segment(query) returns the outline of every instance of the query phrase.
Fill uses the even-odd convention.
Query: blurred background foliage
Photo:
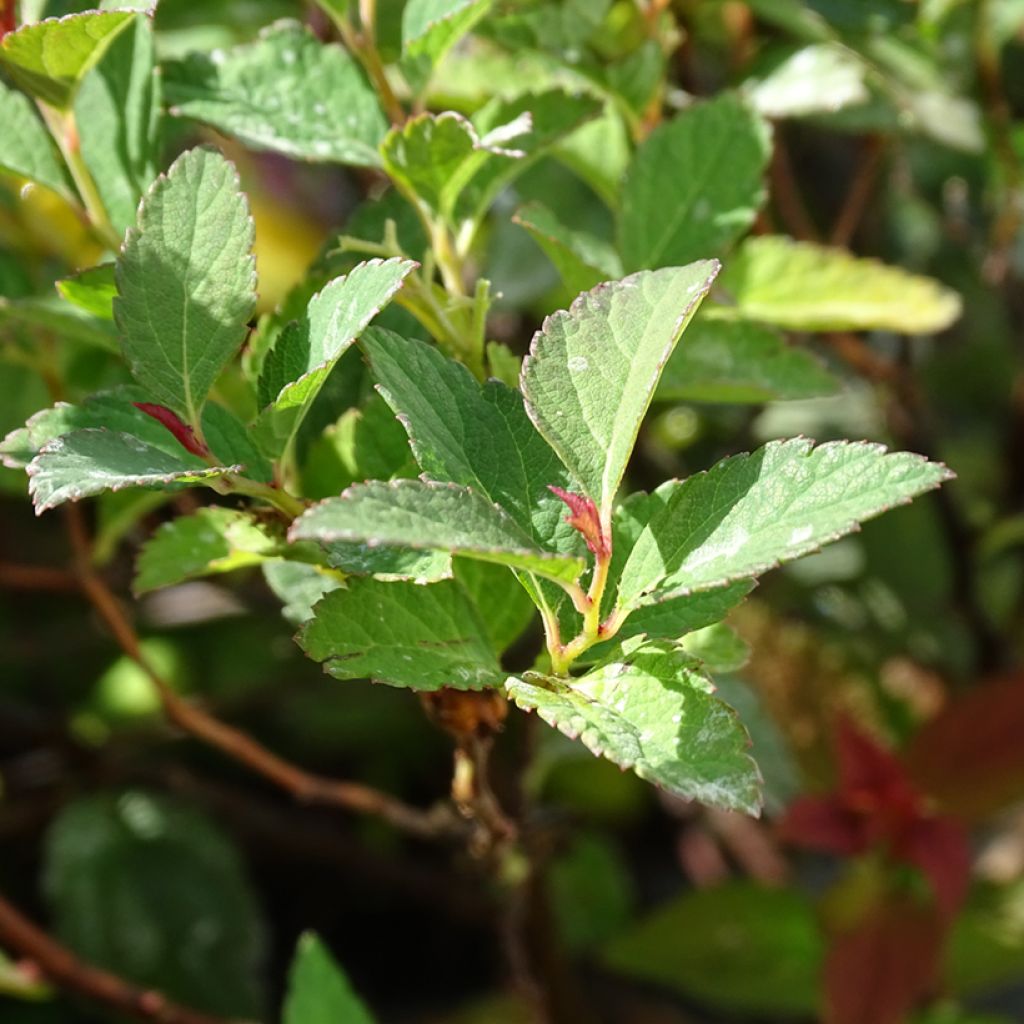
[[[836,244],[939,279],[963,297],[963,315],[942,334],[792,334],[838,382],[833,396],[777,401],[760,394],[661,392],[630,471],[637,488],[704,468],[722,456],[783,435],[868,438],[939,457],[957,471],[956,483],[769,577],[733,618],[752,655],[722,682],[722,695],[741,711],[766,782],[767,814],[761,822],[674,801],[553,732],[512,715],[495,754],[498,793],[527,803],[551,825],[545,889],[556,934],[534,936],[559,960],[551,972],[587,1010],[570,1019],[663,1024],[819,1020],[823,971],[848,923],[887,910],[872,939],[842,952],[845,970],[880,999],[921,1005],[913,1024],[997,1024],[1024,1020],[1024,486],[1024,2],[1013,0],[500,0],[429,81],[428,107],[473,112],[505,83],[514,92],[562,81],[598,92],[606,112],[536,164],[499,199],[473,257],[501,295],[490,335],[521,355],[541,318],[574,295],[520,208],[537,202],[589,239],[597,269],[612,243],[612,205],[634,142],[692,99],[734,89],[775,124],[768,199],[753,230]],[[114,649],[56,570],[68,560],[60,520],[32,517],[21,472],[0,470],[0,888],[84,957],[214,1014],[276,1019],[299,934],[315,929],[381,1021],[508,1024],[533,1019],[508,953],[502,884],[466,854],[402,839],[380,824],[297,805],[167,726],[146,677]],[[369,782],[426,806],[450,781],[450,743],[407,692],[328,680],[290,642],[293,629],[256,569],[145,596],[134,609],[149,658],[174,685],[309,769]],[[943,948],[931,950],[913,890],[873,853],[844,856],[802,852],[780,840],[775,823],[798,796],[836,789],[835,721],[843,713],[895,750],[917,785],[972,825],[973,886]],[[105,328],[60,304],[51,283],[99,260],[103,251],[60,196],[0,175],[0,436],[49,403],[51,380],[17,357],[23,342],[46,347],[70,400],[124,380],[124,371],[89,334]],[[258,153],[169,117],[163,163],[196,139],[214,138],[238,165],[255,214],[262,330],[274,330],[312,265],[315,280],[344,266],[338,236],[379,237],[387,216],[409,237],[418,227],[374,175]],[[298,16],[329,35],[322,10],[295,0],[160,0],[155,19],[157,54],[166,61],[248,40],[277,18]],[[308,429],[307,491],[330,494],[362,475],[390,475],[357,440],[358,423],[379,413],[352,360],[343,360]],[[139,545],[170,512],[195,508],[195,496],[124,492],[95,502],[99,563],[123,592]],[[7,1024],[83,1024],[107,1017],[40,984],[29,965],[0,960],[0,1018]],[[399,54],[402,0],[378,0],[378,42],[385,60]],[[35,0],[22,16],[67,14],[86,4]],[[922,984],[912,975],[931,956],[942,966]],[[884,1020],[846,1007],[843,1024]]]

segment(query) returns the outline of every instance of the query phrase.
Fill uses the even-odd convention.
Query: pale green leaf
[[[549,485],[568,487],[568,480],[559,460],[529,420],[520,393],[494,380],[480,384],[464,366],[449,359],[432,346],[375,328],[364,333],[361,343],[383,396],[407,429],[414,455],[423,471],[432,478],[472,487],[498,504],[540,545],[562,553],[578,553],[578,534],[564,523],[565,507],[548,489]]]
[[[613,501],[631,455],[642,422],[664,366],[680,336],[719,271],[717,261],[701,261],[687,267],[641,272],[618,282],[603,285],[578,297],[568,312],[561,311],[548,318],[534,339],[522,370],[522,388],[531,418],[571,472],[598,506],[604,522],[610,522]]]
[[[289,534],[291,540],[349,541],[441,551],[492,562],[562,582],[576,582],[585,567],[584,560],[539,549],[506,511],[478,492],[457,484],[414,480],[398,480],[390,483],[374,482],[353,485],[338,498],[329,498],[310,509],[294,522]]]
[[[622,656],[602,663],[580,678],[564,679],[528,674],[522,679],[510,678],[506,685],[510,698],[525,710],[536,710],[542,719],[572,738],[579,738],[593,753],[606,758],[675,795],[714,806],[757,814],[760,807],[759,775],[747,751],[748,738],[734,711],[713,695],[713,686],[696,661],[671,644],[631,643]]]
[[[100,59],[119,34],[127,28],[137,15],[131,11],[87,11],[23,26],[0,40],[0,64],[15,83],[36,97],[59,109],[70,108],[81,80]]]
[[[689,633],[680,639],[680,647],[689,654],[703,662],[709,671],[716,673],[728,673],[737,671],[745,665],[750,655],[749,645],[741,638],[737,632],[725,623],[718,622]]]
[[[819,113],[827,113],[866,102],[870,97],[864,80],[868,69],[867,63],[855,53],[836,43],[819,43],[789,51],[770,68],[747,80],[743,88],[751,104],[760,114],[770,118],[801,117]]]
[[[165,90],[172,112],[210,125],[252,147],[270,150],[300,159],[374,167],[380,163],[377,148],[388,127],[376,96],[355,60],[339,45],[321,43],[304,27],[292,21],[281,21],[264,30],[254,42],[209,54],[192,54],[184,61],[166,69]]]
[[[574,294],[589,290],[602,282],[622,277],[622,267],[614,247],[609,243],[584,231],[571,229],[562,224],[553,213],[541,204],[535,201],[519,209],[512,220],[523,227],[540,246],[555,267],[567,288]]]
[[[454,579],[426,585],[410,583],[388,583],[363,578],[350,580],[345,588],[331,592],[314,608],[314,618],[304,626],[297,641],[311,658],[325,663],[325,671],[339,679],[372,678],[385,683],[429,692],[447,687],[463,690],[499,686],[505,679],[484,626],[461,586]]]
[[[741,1014],[815,1018],[819,1008],[820,976],[825,944],[811,899],[797,890],[763,886],[750,880],[690,891],[661,907],[613,941],[606,949],[606,962],[617,971],[646,982],[662,986],[725,1011]]]
[[[184,153],[150,189],[140,207],[137,227],[130,229],[117,263],[114,313],[124,352],[134,376],[156,401],[178,412],[188,424],[198,424],[200,410],[216,378],[241,347],[255,304],[255,273],[252,220],[234,168],[217,152],[200,147]]]
[[[313,933],[306,933],[300,938],[289,974],[288,991],[283,1010],[283,1024],[374,1024],[374,1018],[353,989],[346,975],[319,939]]]
[[[730,260],[720,283],[733,297],[739,314],[786,328],[811,331],[886,330],[911,334],[937,332],[949,327],[961,314],[961,300],[957,294],[936,281],[875,260],[853,256],[844,250],[824,247],[779,236],[764,236],[748,240]]]
[[[344,585],[341,574],[315,565],[289,561],[263,562],[262,571],[268,585],[282,603],[282,616],[297,627],[312,618],[315,605],[328,593]]]
[[[628,170],[623,187],[620,226],[622,257],[627,269],[680,265],[699,258],[718,256],[749,229],[767,194],[762,181],[772,147],[768,124],[735,95],[726,92],[715,99],[694,105],[657,129],[640,146]]]
[[[114,263],[105,263],[84,270],[56,282],[57,291],[67,301],[92,316],[105,320],[113,320],[113,302],[116,295],[115,268]]]
[[[678,401],[756,403],[787,399],[800,399],[831,395],[839,389],[839,382],[814,355],[798,347],[789,345],[777,332],[764,325],[744,320],[723,319],[698,314],[666,364],[654,399],[660,401]]]
[[[264,360],[257,387],[259,404],[263,410],[254,430],[260,444],[272,455],[283,451],[299,426],[338,360],[397,291],[416,264],[399,258],[385,261],[373,260],[358,265],[349,273],[332,281],[311,299],[302,318],[285,328]]]
[[[104,429],[86,429],[63,435],[47,443],[27,467],[29,486],[37,514],[68,501],[74,501],[106,491],[116,491],[128,487],[166,486],[176,484],[202,484],[228,474],[241,472],[242,466],[211,467],[183,450],[181,456],[172,456],[127,434]]]
[[[3,127],[3,145],[0,149],[0,170],[15,174],[45,186],[66,197],[72,196],[73,192],[53,141],[29,99],[0,80],[0,123]]]
[[[80,139],[81,154],[92,175],[104,207],[118,233],[122,234],[134,222],[140,198],[156,176],[156,162],[159,158],[161,105],[160,76],[156,73],[152,21],[150,17],[138,16],[131,27],[115,40],[96,67],[83,79],[74,103],[75,117]]]
[[[439,62],[449,50],[487,14],[493,0],[408,0],[402,12],[402,45],[404,58],[417,64],[421,61],[429,67]]]
[[[734,580],[753,576],[800,556],[857,529],[858,524],[935,487],[953,476],[945,467],[910,453],[886,453],[884,446],[862,442],[831,442],[815,447],[809,439],[801,438],[770,443],[754,453],[724,459],[710,470],[661,489],[663,503],[646,524],[627,559],[619,585],[618,604],[624,607],[718,587]]]
[[[257,564],[278,553],[284,545],[283,531],[274,532],[269,526],[244,511],[212,506],[200,509],[192,515],[179,516],[161,526],[143,547],[138,558],[133,589],[138,594],[208,575],[226,572]]]
[[[391,129],[381,145],[381,153],[385,171],[407,198],[429,214],[450,218],[460,193],[489,154],[488,146],[482,141],[471,122],[456,112],[449,111],[437,115],[426,113],[410,119],[402,126]],[[510,145],[504,149],[510,159],[516,159],[520,154]]]

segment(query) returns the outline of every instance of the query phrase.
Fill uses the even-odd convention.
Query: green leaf
[[[724,623],[719,622],[689,633],[680,639],[680,645],[687,653],[703,662],[710,672],[719,673],[726,673],[738,671],[745,665],[750,655],[749,645],[730,627]]]
[[[677,595],[718,587],[731,581],[756,575],[800,556],[857,529],[859,523],[940,485],[953,476],[945,467],[910,453],[886,453],[884,446],[860,442],[830,442],[815,447],[809,439],[772,442],[752,454],[742,454],[723,460],[710,470],[661,489],[663,503],[643,529],[626,562],[619,585],[618,605],[628,608]]]
[[[769,118],[801,117],[821,113],[827,113],[866,102],[871,97],[864,81],[869,66],[855,52],[835,43],[821,43],[787,50],[782,56],[774,59],[770,68],[764,69],[744,83],[743,89],[751,105],[762,115]]]
[[[212,820],[165,798],[135,790],[116,796],[92,796],[69,803],[52,823],[47,840],[44,882],[57,933],[82,958],[145,988],[155,989],[200,1011],[236,1018],[261,1016],[262,996],[260,980],[266,943],[264,922],[237,851]]]
[[[329,498],[309,510],[295,521],[289,534],[290,540],[352,541],[442,551],[503,565],[565,583],[576,582],[585,567],[584,559],[561,555],[538,548],[506,511],[478,492],[457,484],[414,480],[398,480],[390,483],[374,482],[353,485],[338,498]]]
[[[448,51],[488,13],[492,0],[408,0],[402,12],[402,35],[403,57],[414,62],[423,62],[429,66],[438,63]]]
[[[79,131],[81,154],[92,175],[105,209],[120,235],[134,223],[140,198],[156,176],[156,165],[159,155],[161,109],[160,76],[156,73],[152,21],[151,17],[141,16],[134,19],[133,27],[115,40],[97,66],[84,77],[74,103],[75,121]]]
[[[437,115],[426,113],[410,119],[402,126],[393,128],[384,139],[381,148],[384,169],[407,198],[429,215],[438,215],[450,221],[460,193],[490,154],[501,151],[511,160],[522,155],[512,147],[516,139],[511,140],[506,148],[492,149],[490,144],[480,138],[471,122],[456,112],[448,111]]]
[[[520,708],[537,711],[541,718],[568,736],[580,739],[590,750],[675,795],[716,806],[757,815],[761,804],[757,767],[747,753],[748,738],[734,711],[713,695],[713,687],[698,663],[672,644],[633,642],[627,645],[623,656],[599,664],[582,677],[569,680],[527,673],[523,679],[511,678],[505,683],[510,697]]]
[[[242,466],[212,467],[183,451],[181,456],[170,455],[139,440],[131,435],[104,429],[85,429],[61,436],[47,443],[26,468],[30,478],[29,487],[37,514],[68,501],[74,501],[109,490],[116,491],[128,487],[165,486],[175,484],[200,484],[242,470]]]
[[[569,291],[575,294],[589,290],[601,282],[617,279],[622,276],[622,268],[614,246],[587,232],[571,229],[560,223],[554,214],[540,203],[534,202],[521,207],[513,217],[513,221],[525,229],[544,251],[555,267]]]
[[[655,911],[607,946],[605,960],[615,970],[636,979],[662,986],[713,1007],[736,1014],[813,1017],[819,1008],[820,973],[825,950],[814,907],[808,897],[792,889],[763,887],[747,880],[691,891]]]
[[[314,607],[326,594],[344,585],[340,574],[304,562],[276,561],[263,563],[262,570],[268,586],[282,602],[282,616],[297,627],[312,618]]]
[[[579,295],[568,312],[559,312],[548,318],[534,339],[522,369],[522,389],[531,418],[570,472],[599,507],[604,524],[610,522],[613,501],[662,370],[680,336],[719,271],[717,261],[701,261],[686,267],[643,272]]]
[[[8,324],[27,329],[31,333],[44,332],[51,334],[59,340],[77,342],[114,353],[118,351],[117,335],[112,325],[77,308],[71,308],[56,296],[48,295],[11,299],[0,297],[0,327]]]
[[[182,154],[151,188],[140,206],[137,227],[130,229],[116,266],[117,294],[114,313],[126,359],[134,376],[157,402],[177,411],[189,425],[198,425],[200,409],[220,373],[241,347],[255,304],[255,271],[252,221],[233,166],[217,152],[201,147]]]
[[[451,559],[447,552],[429,550],[425,551],[364,543],[339,541],[333,542],[324,541],[320,545],[324,553],[322,558],[317,559],[331,568],[340,570],[347,574],[358,576],[371,576],[383,581],[412,581],[418,584],[430,583],[450,578],[452,574]]]
[[[839,382],[811,353],[786,343],[777,332],[763,325],[744,320],[721,319],[700,314],[690,325],[684,339],[671,355],[664,370],[654,399],[660,401],[681,401],[755,403],[787,399],[800,399],[831,395],[839,389]]]
[[[461,586],[453,579],[427,585],[411,583],[385,583],[371,579],[351,579],[345,588],[331,592],[314,608],[314,618],[304,626],[296,639],[313,660],[325,662],[325,671],[339,679],[373,678],[381,682],[429,692],[447,687],[468,690],[499,686],[505,679],[484,626]]]
[[[302,319],[288,326],[277,339],[273,348],[265,357],[257,388],[259,404],[263,410],[255,428],[255,437],[270,454],[278,454],[286,448],[338,360],[397,291],[416,264],[399,258],[385,261],[373,260],[358,265],[348,274],[333,280],[310,300]]]
[[[180,516],[162,525],[143,547],[138,558],[133,589],[138,594],[208,575],[226,572],[257,564],[277,554],[284,545],[284,535],[275,535],[267,526],[249,513],[221,507],[205,507],[190,515]]]
[[[762,180],[772,148],[769,126],[736,95],[725,93],[713,100],[696,104],[655,130],[637,150],[623,185],[620,230],[623,261],[628,270],[684,264],[699,258],[719,255],[748,230],[767,195]]]
[[[67,301],[92,316],[105,320],[113,320],[113,303],[117,292],[115,280],[115,264],[105,263],[84,270],[56,282],[57,292]]]
[[[283,1024],[374,1024],[375,1020],[353,989],[346,975],[319,939],[313,933],[306,933],[300,938],[289,976],[288,991],[283,1011]]]
[[[88,398],[80,405],[59,403],[32,416],[26,426],[12,432],[0,444],[0,459],[11,468],[24,468],[48,442],[73,431],[105,428],[127,434],[174,458],[186,458],[197,466],[205,465],[187,452],[164,426],[131,404],[146,399],[145,391],[131,385],[108,392],[100,392]],[[225,408],[211,403],[203,411],[203,431],[214,457],[225,464],[242,463],[251,478],[268,482],[272,470],[253,447],[242,424]]]
[[[565,507],[548,489],[549,484],[568,488],[569,482],[558,458],[529,421],[520,393],[494,380],[479,384],[466,367],[449,359],[430,345],[375,328],[364,333],[361,342],[382,395],[407,428],[413,453],[427,476],[474,488],[498,504],[540,545],[562,553],[578,553],[577,534],[564,523]]]
[[[74,195],[52,139],[29,99],[0,80],[0,122],[4,127],[4,142],[0,155],[0,170],[15,174],[45,186],[66,197]]]
[[[264,30],[254,42],[209,54],[191,54],[185,61],[166,67],[165,91],[173,113],[206,123],[252,147],[306,160],[374,167],[380,164],[377,148],[388,127],[375,93],[356,62],[340,45],[320,43],[308,29],[293,21],[280,21]]]
[[[88,72],[100,59],[119,34],[125,30],[136,16],[133,11],[88,11],[23,26],[14,32],[8,33],[0,42],[0,64],[18,86],[52,106],[62,110],[70,107],[80,82]]]
[[[478,222],[508,185],[554,147],[602,112],[602,102],[590,94],[568,92],[560,87],[524,93],[511,99],[496,97],[473,115],[473,125],[485,144],[507,134],[515,156],[509,155],[493,145],[490,154],[484,159],[460,197],[457,211],[459,219]],[[517,126],[516,135],[511,134],[512,126]]]
[[[453,558],[453,576],[463,587],[484,623],[496,654],[501,655],[520,637],[536,615],[536,610],[527,592],[519,583],[515,575],[502,566],[469,558]]]
[[[950,326],[961,314],[961,297],[934,280],[870,259],[856,257],[841,249],[828,248],[776,235],[749,239],[732,258],[719,284],[733,295],[738,314],[786,328],[811,331],[886,330],[910,334],[938,332]]]

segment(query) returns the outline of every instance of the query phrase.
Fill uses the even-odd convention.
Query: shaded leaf
[[[961,314],[961,297],[934,280],[870,259],[856,257],[843,250],[824,247],[779,236],[763,236],[747,240],[731,260],[719,283],[732,294],[740,315],[791,329],[812,331],[887,330],[910,334],[939,332],[950,326]]]
[[[840,382],[809,352],[787,344],[779,334],[766,326],[743,320],[720,319],[704,315],[696,317],[687,330],[685,338],[668,359],[655,395],[655,400],[745,403],[817,397],[836,393]]]
[[[74,105],[82,156],[92,176],[106,211],[119,235],[134,223],[140,198],[156,176],[156,164],[159,157],[161,107],[160,76],[156,74],[152,18],[140,15],[111,45],[99,63],[82,81]]]
[[[84,270],[56,282],[58,293],[66,300],[92,316],[106,320],[113,320],[113,302],[116,295],[115,268],[114,263],[105,263]]]
[[[212,820],[163,798],[134,790],[116,797],[92,796],[66,805],[51,827],[46,846],[45,886],[59,936],[86,961],[109,970],[141,986],[150,987],[206,1012],[234,1016],[259,1015],[262,1001],[259,978],[265,947],[264,923],[237,852]]]
[[[613,969],[634,978],[662,986],[714,1007],[737,1013],[813,1016],[818,1006],[819,975],[824,951],[814,908],[807,896],[790,889],[761,887],[747,880],[689,892],[655,911],[606,947],[606,961]]]
[[[473,559],[455,558],[453,562],[453,576],[463,587],[480,616],[492,641],[496,654],[502,654],[519,638],[535,616],[536,610],[526,591],[519,583],[514,574],[502,566]]]
[[[341,576],[318,566],[300,562],[277,561],[263,563],[262,570],[267,584],[282,603],[282,616],[295,625],[300,625],[312,618],[315,605],[328,593],[344,585]]]
[[[654,131],[637,150],[623,184],[620,232],[623,261],[627,270],[685,264],[695,259],[719,255],[749,229],[767,194],[762,179],[770,153],[770,127],[737,96],[726,92],[715,99],[694,105]]]
[[[586,565],[581,558],[562,556],[536,547],[528,536],[502,508],[480,493],[457,484],[414,480],[400,480],[389,483],[375,482],[354,485],[337,498],[328,498],[307,511],[293,523],[288,536],[293,540],[352,541],[442,551],[496,563],[563,582],[576,582]]]
[[[390,684],[429,692],[448,687],[463,690],[499,686],[505,679],[484,626],[461,586],[454,579],[426,585],[410,583],[385,583],[370,579],[351,579],[344,588],[329,593],[314,608],[314,616],[298,634],[298,643],[312,659],[324,662],[325,671],[339,679],[371,678]]]
[[[349,273],[332,281],[310,299],[303,317],[285,328],[264,360],[257,387],[258,401],[263,410],[254,429],[257,440],[269,454],[278,454],[286,448],[338,360],[398,290],[416,264],[399,258],[384,261],[372,260],[358,265]]]
[[[540,717],[570,737],[579,739],[592,751],[676,795],[715,806],[757,814],[761,805],[757,767],[747,753],[748,737],[732,709],[713,696],[713,687],[697,662],[672,645],[634,642],[624,645],[624,655],[599,664],[582,677],[567,680],[528,673],[522,679],[510,678],[506,684],[509,696],[521,709],[536,710]]]
[[[0,80],[0,122],[4,127],[4,144],[0,154],[0,169],[41,184],[64,196],[73,195],[66,173],[52,139],[29,99]]]
[[[203,147],[185,152],[152,187],[140,206],[137,227],[130,229],[115,269],[118,292],[113,309],[124,353],[133,374],[153,399],[179,413],[189,425],[199,424],[199,412],[217,377],[240,348],[255,304],[255,274],[252,221],[234,169],[219,153]]]
[[[443,58],[446,53],[488,13],[493,0],[410,0],[404,6],[402,14],[402,38],[403,58],[415,68],[424,65],[424,69],[413,76],[415,85],[429,73],[429,69]]]
[[[225,51],[190,55],[185,61],[166,67],[165,90],[174,113],[204,122],[256,148],[270,150],[297,158],[373,167],[379,165],[378,146],[388,127],[375,94],[355,60],[340,45],[320,43],[306,28],[293,21],[280,21],[264,30],[255,41]]]
[[[664,364],[717,273],[716,261],[702,261],[687,267],[640,273],[578,296],[568,312],[561,311],[549,317],[534,338],[522,370],[521,385],[529,414],[569,471],[598,506],[604,526],[610,524],[612,505]]]
[[[289,974],[288,991],[283,1010],[283,1024],[374,1024],[375,1019],[355,992],[345,974],[322,942],[313,933],[306,933],[300,938]]]

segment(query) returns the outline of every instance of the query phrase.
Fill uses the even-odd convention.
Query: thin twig
[[[28,959],[41,970],[46,979],[61,988],[78,994],[92,1001],[139,1020],[164,1024],[227,1024],[226,1020],[175,1004],[160,992],[140,988],[108,972],[85,963],[69,950],[58,943],[25,917],[0,895],[0,945]]]
[[[89,539],[80,510],[75,505],[67,505],[66,520],[75,560],[75,567],[82,589],[126,655],[136,663],[153,683],[168,719],[188,734],[205,742],[306,803],[328,805],[379,817],[403,831],[426,839],[461,833],[461,828],[457,818],[443,805],[431,810],[420,810],[376,789],[361,784],[331,779],[305,771],[282,758],[241,730],[220,721],[199,707],[183,699],[163,677],[153,669],[142,653],[137,635],[116,597],[92,565]]]
[[[876,185],[884,151],[884,145],[880,136],[872,135],[865,138],[862,156],[839,213],[833,225],[829,240],[832,245],[843,247],[849,246],[868,208]]]
[[[800,191],[788,150],[777,129],[770,169],[772,192],[776,209],[790,234],[798,240],[820,242],[820,234],[809,214]]]
[[[0,589],[58,592],[77,592],[80,588],[77,576],[62,569],[9,563],[0,563]]]

